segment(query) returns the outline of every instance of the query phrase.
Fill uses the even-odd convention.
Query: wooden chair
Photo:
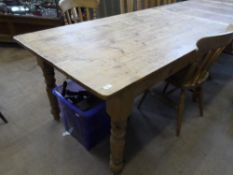
[[[99,0],[62,0],[59,2],[59,6],[61,9],[64,17],[65,23],[66,24],[71,24],[88,20],[95,19],[96,17],[96,11],[98,7],[99,3]]]
[[[216,61],[225,48],[233,39],[233,32],[229,33],[223,34],[216,36],[208,37],[200,39],[197,43],[197,49],[194,56],[194,63],[190,64],[185,68],[167,79],[167,83],[165,87],[163,92],[166,93],[169,84],[172,84],[176,89],[180,89],[180,93],[179,102],[177,108],[177,122],[176,133],[178,137],[180,134],[184,111],[186,94],[187,90],[193,91],[193,99],[198,102],[201,117],[203,114],[203,96],[202,87],[203,83],[207,80],[209,75],[209,71],[212,66]],[[139,103],[138,107],[139,109],[142,103],[149,91],[147,91],[143,96]],[[169,91],[172,92],[173,90]]]
[[[5,123],[9,123],[8,122],[1,112],[0,113],[0,117]]]
[[[123,13],[132,12],[132,11],[144,9],[152,7],[157,6],[168,4],[176,2],[176,0],[120,0],[120,9],[121,13]]]

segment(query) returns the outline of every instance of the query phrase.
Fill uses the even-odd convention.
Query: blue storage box
[[[64,125],[66,131],[67,131],[89,150],[104,138],[110,133],[110,121],[109,117],[106,112],[106,106],[104,101],[100,100],[97,101],[99,102],[89,109],[85,111],[83,111],[70,101],[63,97],[61,93],[62,89],[62,86],[58,86],[53,90],[53,94],[57,97],[61,113],[61,115]],[[67,89],[73,91],[77,92],[81,91],[85,91],[85,89],[80,86],[76,83],[72,81],[69,81],[67,85]]]

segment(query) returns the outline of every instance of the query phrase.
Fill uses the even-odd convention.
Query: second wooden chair
[[[216,61],[225,48],[233,39],[233,31],[232,33],[220,34],[222,35],[208,37],[201,39],[197,42],[197,49],[194,56],[194,62],[189,65],[185,68],[174,75],[167,79],[167,84],[164,90],[165,93],[169,83],[174,86],[178,89],[180,89],[180,93],[179,102],[177,108],[177,122],[176,133],[178,137],[180,134],[185,104],[185,100],[187,91],[193,92],[193,97],[198,103],[200,111],[200,115],[203,116],[203,97],[202,86],[206,81],[209,76],[209,71],[212,66]],[[138,107],[139,109],[142,103],[149,91],[147,91],[143,96],[139,103]]]

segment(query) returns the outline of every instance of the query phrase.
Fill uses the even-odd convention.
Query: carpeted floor
[[[187,99],[185,117],[181,136],[178,139],[175,135],[175,110],[161,101],[157,95],[151,95],[147,97],[142,107],[140,112],[135,108],[129,121],[126,150],[126,166],[121,175],[233,175],[233,123],[233,56],[223,55],[212,71],[212,80],[207,82],[204,87],[205,94],[204,103],[205,109],[203,118],[199,116],[198,109],[195,103],[193,103],[190,95]],[[109,156],[109,140],[107,139],[99,144],[89,152],[75,140],[69,136],[63,137],[62,134],[64,130],[62,124],[53,120],[50,111],[48,100],[46,96],[42,74],[36,63],[35,57],[22,48],[0,45],[0,110],[10,122],[7,125],[0,121],[0,175],[110,175],[111,173],[108,167]],[[156,86],[153,91],[160,93],[163,84]],[[61,74],[57,74],[58,82],[62,82],[64,78]],[[174,99],[178,96],[174,93],[173,97]],[[135,99],[135,106],[136,106],[138,99]]]

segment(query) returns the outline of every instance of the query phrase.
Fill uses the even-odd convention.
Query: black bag
[[[62,87],[62,91],[61,93],[64,98],[65,98],[70,102],[76,105],[80,110],[85,111],[89,110],[90,109],[98,103],[100,102],[100,99],[99,99],[87,91],[84,90],[76,92],[69,90],[67,87],[68,84],[67,81],[64,81]]]

